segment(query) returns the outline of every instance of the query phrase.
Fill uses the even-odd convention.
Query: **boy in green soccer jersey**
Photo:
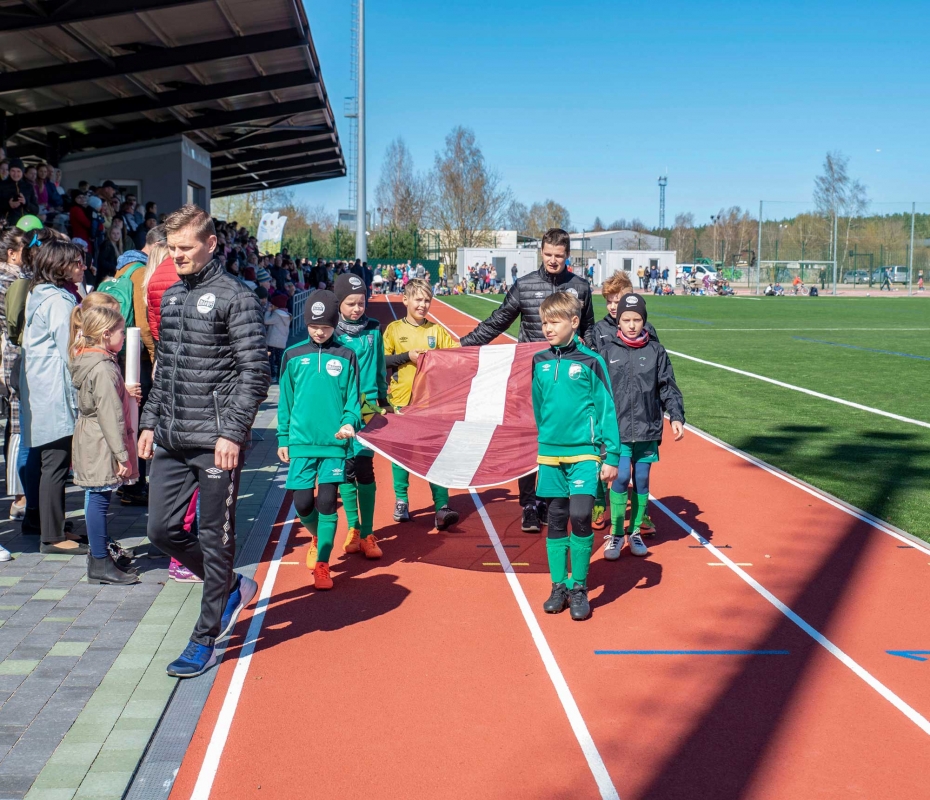
[[[334,290],[339,307],[340,318],[335,331],[335,342],[355,352],[358,363],[363,418],[366,422],[388,404],[386,374],[381,330],[377,321],[366,316],[366,286],[362,279],[352,273],[344,273],[336,279]],[[344,547],[346,553],[362,552],[367,559],[381,558],[382,552],[373,533],[373,518],[375,506],[376,490],[372,451],[361,446],[356,438],[349,443],[349,457],[346,462],[345,482],[338,486],[349,528]]]
[[[548,503],[548,526],[547,549],[552,585],[551,595],[543,605],[545,613],[559,613],[569,606],[572,620],[584,620],[590,615],[586,581],[593,545],[592,512],[598,480],[613,481],[616,477],[620,446],[618,427],[606,365],[600,356],[583,345],[576,337],[582,306],[570,293],[560,292],[547,297],[540,306],[542,330],[551,347],[534,355],[532,394],[534,414],[538,430],[538,464],[537,495]],[[567,561],[571,552],[571,580],[568,579]],[[568,534],[569,519],[573,532]]]
[[[321,290],[313,293],[306,301],[304,316],[308,332],[308,339],[287,349],[283,357],[279,382],[280,394],[278,413],[278,458],[289,465],[286,488],[294,491],[294,504],[301,522],[312,536],[312,544],[307,556],[307,566],[313,569],[315,587],[319,590],[330,590],[333,585],[328,564],[337,528],[337,488],[345,480],[345,467],[349,445],[361,423],[361,413],[358,362],[352,350],[337,343],[333,336],[339,317],[337,298],[331,291]]]

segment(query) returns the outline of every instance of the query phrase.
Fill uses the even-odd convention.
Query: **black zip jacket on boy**
[[[634,348],[624,343],[615,332],[613,339],[607,340],[602,353],[607,365],[619,425],[621,441],[625,443],[652,441],[661,442],[664,422],[663,412],[667,412],[672,421],[685,422],[682,394],[676,383],[672,366],[665,348],[652,338],[642,347]]]
[[[606,349],[607,345],[611,339],[616,338],[617,334],[618,324],[616,318],[607,313],[604,318],[596,323],[594,327],[594,349],[601,355],[605,357]],[[644,328],[648,331],[650,338],[658,343],[659,339],[652,324],[646,321]]]

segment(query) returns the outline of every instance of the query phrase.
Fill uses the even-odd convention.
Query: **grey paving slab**
[[[146,558],[151,546],[145,537],[147,508],[125,507],[116,501],[111,507],[109,533],[125,547],[136,548],[141,582],[131,587],[96,586],[85,582],[85,557],[47,556],[38,553],[38,537],[21,536],[18,523],[0,519],[0,543],[16,555],[14,560],[0,564],[0,800],[30,796],[30,800],[70,800],[74,797],[122,797],[176,686],[164,673],[164,666],[183,646],[199,610],[199,587],[168,582],[166,557]],[[251,543],[249,535],[275,473],[274,431],[262,429],[274,424],[275,402],[264,407],[255,426],[266,441],[256,443],[249,455],[237,518],[237,543],[244,549]],[[83,528],[83,491],[70,485],[66,493],[66,513],[79,534]],[[5,516],[9,498],[0,498],[0,517]]]

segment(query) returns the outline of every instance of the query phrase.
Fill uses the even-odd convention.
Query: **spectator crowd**
[[[21,522],[23,534],[38,536],[41,552],[88,556],[88,571],[107,583],[135,582],[130,555],[104,534],[110,492],[124,505],[148,505],[146,462],[140,460],[137,473],[122,468],[131,448],[115,450],[113,425],[82,423],[82,419],[118,420],[126,431],[129,397],[142,414],[151,388],[159,335],[161,297],[179,278],[167,245],[164,217],[155,202],[141,202],[109,179],[96,186],[81,180],[76,188],[64,189],[60,170],[10,157],[0,147],[0,396],[5,412],[4,443],[7,493],[13,497],[10,517]],[[290,333],[296,295],[310,289],[331,288],[340,274],[351,273],[362,278],[370,294],[376,274],[363,262],[297,259],[285,248],[278,254],[262,254],[250,229],[233,221],[215,221],[217,244],[213,257],[232,276],[255,294],[262,309],[271,375],[276,379]],[[112,385],[103,376],[122,375],[125,364],[124,336],[126,327],[139,327],[141,340],[140,383],[107,395],[100,387]],[[65,486],[70,480],[87,489],[87,534],[77,534],[65,516]],[[170,574],[177,580],[195,581],[195,576],[175,561]],[[196,496],[185,524],[196,527]],[[110,463],[106,451],[114,457],[113,470],[90,467]],[[0,546],[0,562],[11,556]]]

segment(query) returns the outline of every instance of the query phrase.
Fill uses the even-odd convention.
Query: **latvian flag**
[[[359,435],[360,442],[426,480],[448,488],[478,488],[505,483],[536,470],[537,435],[532,406],[532,355],[548,345],[542,343],[500,345],[429,351],[421,355],[413,387],[411,402],[401,413],[374,417]]]

